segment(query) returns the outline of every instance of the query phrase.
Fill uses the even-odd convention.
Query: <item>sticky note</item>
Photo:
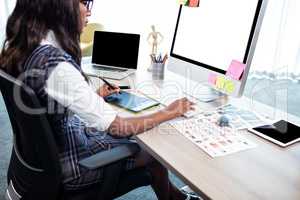
[[[236,80],[240,80],[245,69],[245,64],[242,63],[236,60],[233,60],[230,65],[226,73],[226,76],[232,77],[231,78]]]
[[[209,73],[208,81],[210,84],[215,85],[216,84],[217,76],[216,74],[211,73],[210,75]]]
[[[200,0],[179,0],[179,4],[186,6],[193,7],[199,7]]]
[[[189,5],[187,6],[194,7],[199,7],[199,4],[200,0],[189,0]]]
[[[234,85],[233,81],[229,80],[227,80],[225,84],[224,90],[229,94],[233,93],[235,89],[235,85]]]
[[[179,0],[179,4],[183,5],[187,5],[188,1],[189,0]]]
[[[224,89],[226,80],[225,79],[224,77],[219,76],[218,78],[217,76],[216,83],[216,88],[220,89]]]

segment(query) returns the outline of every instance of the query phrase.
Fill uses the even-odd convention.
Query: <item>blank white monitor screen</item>
[[[248,54],[260,8],[262,1],[260,0],[201,0],[199,8],[193,8],[182,6],[179,15],[171,52],[172,56],[191,62],[217,72],[225,74],[232,60],[237,60],[246,64]]]

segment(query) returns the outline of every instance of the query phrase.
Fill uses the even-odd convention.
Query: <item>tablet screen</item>
[[[158,105],[159,103],[149,98],[138,96],[128,92],[122,91],[118,94],[115,93],[105,97],[105,101],[127,109],[136,112],[138,112],[145,109]]]
[[[299,138],[300,138],[300,127],[290,123],[283,120],[277,122],[272,125],[264,126],[253,128],[253,130],[254,130],[261,133],[282,143],[286,144]]]

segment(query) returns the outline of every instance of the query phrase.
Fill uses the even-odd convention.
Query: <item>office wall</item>
[[[161,45],[161,48],[166,51],[170,49],[170,44],[174,30],[176,22],[177,14],[179,6],[178,5],[177,0],[120,0],[98,1],[96,0],[94,4],[92,15],[90,19],[92,21],[96,21],[102,23],[105,27],[106,30],[140,33],[142,37],[141,38],[141,43],[142,47],[147,44],[146,40],[148,35],[151,31],[151,25],[155,25],[158,31],[162,33],[165,37],[165,39]],[[149,49],[150,52],[150,46]]]
[[[90,21],[102,23],[105,27],[106,30],[141,33],[141,47],[146,51],[151,49],[146,40],[148,35],[151,31],[151,25],[155,25],[158,31],[160,31],[165,37],[165,39],[161,45],[162,51],[166,51],[170,49],[170,45],[171,41],[175,26],[178,8],[177,0],[126,0],[128,1],[120,0],[109,1],[99,0],[94,0],[94,5],[90,19]],[[0,0],[0,42],[3,42],[5,26],[7,18],[6,14],[11,12],[15,4],[15,0]]]

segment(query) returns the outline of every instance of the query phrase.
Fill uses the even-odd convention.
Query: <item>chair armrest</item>
[[[79,163],[80,165],[89,169],[92,170],[99,168],[112,163],[128,157],[133,155],[138,152],[140,148],[137,144],[127,144],[120,146],[116,147],[109,150],[103,151],[84,159],[80,160]]]

